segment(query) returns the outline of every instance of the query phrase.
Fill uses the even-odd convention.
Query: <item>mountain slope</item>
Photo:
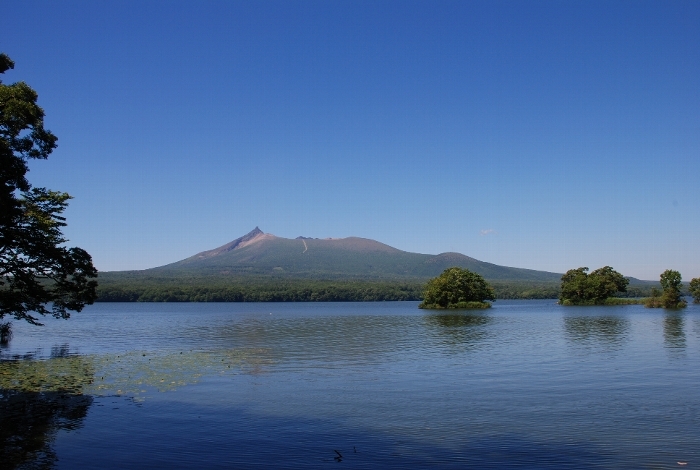
[[[263,233],[257,226],[253,231],[220,247],[200,253],[175,263],[143,271],[144,274],[160,277],[208,277],[212,276],[231,277],[281,277],[313,279],[425,279],[436,276],[448,267],[457,266],[469,269],[491,280],[528,281],[560,281],[561,274],[502,266],[480,261],[458,253],[446,253],[431,255],[405,252],[373,240],[355,237],[336,239],[320,239],[300,237],[294,240]]]

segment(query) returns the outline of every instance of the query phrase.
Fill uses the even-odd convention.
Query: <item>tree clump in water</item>
[[[609,266],[605,266],[588,273],[588,267],[582,267],[568,271],[562,276],[559,303],[563,305],[602,305],[618,303],[612,301],[617,293],[622,293],[626,292],[629,280]],[[631,303],[629,301],[619,303]]]
[[[423,302],[418,306],[424,309],[479,309],[488,308],[492,305],[486,300],[495,300],[495,294],[493,289],[481,276],[466,269],[455,267],[447,269],[439,276],[430,280],[423,293]]]

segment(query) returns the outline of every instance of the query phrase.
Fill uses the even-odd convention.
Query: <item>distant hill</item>
[[[405,280],[424,280],[438,275],[447,267],[458,266],[471,270],[490,280],[540,282],[560,281],[562,274],[526,269],[501,266],[477,260],[459,253],[444,253],[437,255],[412,253],[400,250],[374,240],[356,237],[322,239],[302,237],[290,239],[264,233],[257,227],[249,233],[222,246],[164,266],[131,273],[160,278],[174,277],[179,278],[219,277],[226,278],[263,277],[301,279]],[[120,273],[106,273],[112,278]]]
[[[105,272],[99,273],[98,301],[231,302],[286,301],[298,302],[315,301],[359,301],[420,300],[427,280],[438,275],[447,267],[459,266],[480,274],[493,285],[498,299],[553,299],[558,297],[562,274],[496,265],[478,260],[459,253],[446,253],[431,255],[405,252],[374,240],[356,237],[325,239],[302,237],[288,239],[264,233],[257,226],[253,231],[224,245],[167,265],[146,270]],[[646,296],[657,283],[631,278],[627,296],[637,297]]]

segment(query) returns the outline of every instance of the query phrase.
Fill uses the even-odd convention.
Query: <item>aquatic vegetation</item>
[[[0,361],[0,460],[2,468],[23,468],[27,464],[32,468],[52,468],[58,458],[52,446],[56,434],[60,429],[79,429],[96,396],[124,396],[137,403],[145,400],[144,393],[154,390],[161,392],[170,391],[186,385],[196,383],[202,376],[222,374],[252,366],[255,370],[267,362],[265,350],[238,350],[162,352],[131,352],[124,354],[85,355],[71,354],[67,348],[52,348],[51,357],[42,359],[33,354]]]
[[[226,350],[208,351],[130,352],[123,354],[85,355],[71,355],[64,357],[52,357],[48,359],[25,359],[0,361],[0,390],[40,393],[51,392],[60,392],[74,394],[138,396],[150,390],[169,391],[198,381],[201,377],[228,373],[243,370],[247,367],[256,369],[269,362],[266,351],[258,349],[244,350]]]
[[[84,389],[92,383],[94,375],[94,366],[90,358],[81,356],[69,356],[52,358],[44,360],[36,360],[31,358],[5,361],[0,361],[0,391],[6,391],[39,393],[52,392],[60,392],[74,394],[82,394]]]
[[[255,362],[255,356],[262,351],[221,350],[219,351],[188,351],[161,353],[133,352],[121,355],[99,356],[94,358],[95,370],[95,380],[90,389],[91,393],[102,395],[113,394],[135,396],[144,393],[149,389],[155,389],[161,392],[173,390],[186,385],[197,383],[201,377],[228,373],[234,370],[239,370],[249,362]]]

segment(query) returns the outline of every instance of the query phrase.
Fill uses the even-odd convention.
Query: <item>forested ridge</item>
[[[100,286],[98,301],[113,302],[265,302],[353,301],[418,300],[423,286],[421,283],[401,283],[349,281],[345,282],[331,281],[316,281],[276,282],[266,280],[261,282],[215,283],[189,282],[178,283],[166,282],[148,282],[136,284],[109,284]]]
[[[234,280],[211,278],[160,278],[133,276],[129,278],[116,280],[100,276],[97,301],[106,302],[256,302],[264,301],[281,302],[338,301],[419,301],[428,280],[373,280],[351,279],[314,280],[304,279],[239,278]],[[557,299],[560,294],[560,282],[490,281],[497,299]],[[654,283],[630,284],[624,297],[645,297],[650,295]]]

